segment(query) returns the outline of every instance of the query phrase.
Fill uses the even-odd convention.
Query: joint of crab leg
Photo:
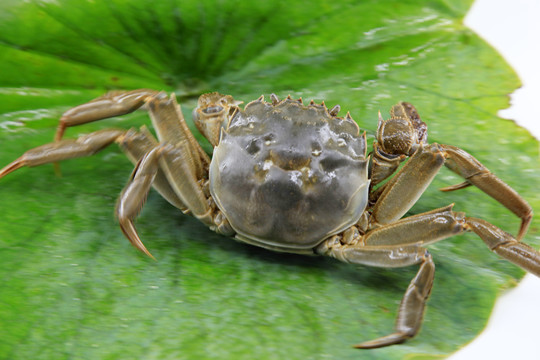
[[[215,225],[213,217],[214,213],[213,208],[212,210],[209,206],[208,209],[204,214],[196,215],[194,215],[197,219],[208,226],[213,226]]]
[[[517,240],[512,236],[499,228],[483,220],[470,217],[466,217],[466,228],[471,230],[479,236],[493,252],[533,274],[540,277],[540,253],[536,250],[528,245]]]

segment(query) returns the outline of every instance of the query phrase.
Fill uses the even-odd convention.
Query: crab
[[[378,126],[372,152],[367,156],[366,133],[361,134],[350,114],[339,118],[339,105],[330,108],[312,101],[307,105],[290,97],[281,100],[273,93],[267,103],[262,96],[242,107],[232,96],[213,93],[201,95],[193,114],[194,124],[213,147],[213,157],[209,157],[190,132],[174,94],[145,89],[130,91],[114,91],[65,112],[61,118],[54,141],[28,151],[0,171],[0,178],[24,166],[30,167],[93,154],[116,142],[136,167],[117,201],[116,213],[121,230],[136,248],[152,258],[138,235],[134,223],[151,187],[158,191],[166,200],[186,214],[191,214],[216,232],[253,245],[280,252],[329,256],[348,263],[390,268],[419,265],[419,270],[408,286],[399,307],[394,332],[354,346],[365,349],[381,347],[404,342],[418,334],[434,277],[435,265],[426,245],[471,230],[484,241],[490,250],[535,275],[540,277],[540,253],[521,241],[532,219],[532,209],[526,201],[467,152],[454,146],[427,142],[427,127],[412,104],[401,102],[392,107],[390,119],[384,120],[379,112]],[[474,185],[496,200],[520,218],[522,222],[516,237],[483,220],[453,211],[453,204],[427,212],[402,218],[422,194],[444,164],[465,179],[464,183],[441,189],[451,191]],[[74,140],[62,139],[66,128],[133,112],[138,109],[148,110],[159,141],[144,127],[138,129],[105,129],[81,136]]]

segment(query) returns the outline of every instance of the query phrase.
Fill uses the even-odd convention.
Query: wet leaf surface
[[[330,259],[273,253],[229,240],[206,229],[203,225],[173,208],[153,192],[137,223],[141,237],[158,260],[154,262],[137,253],[123,237],[113,217],[114,204],[133,167],[115,147],[91,157],[62,163],[63,177],[56,177],[51,166],[22,169],[0,181],[0,274],[3,284],[0,296],[0,359],[354,359],[423,359],[444,357],[472,339],[484,327],[497,294],[517,281],[523,272],[495,256],[472,233],[430,246],[438,271],[420,336],[404,345],[364,352],[352,349],[350,345],[391,332],[400,298],[417,269],[380,269],[342,264]],[[526,131],[495,115],[509,104],[507,95],[520,85],[515,74],[488,45],[460,23],[471,1],[384,1],[316,1],[310,6],[283,1],[245,3],[238,1],[93,1],[71,0],[19,2],[11,0],[0,3],[0,167],[29,149],[52,140],[61,112],[112,89],[154,88],[177,92],[187,119],[201,91],[221,91],[245,102],[271,93],[324,101],[330,106],[339,103],[373,139],[379,109],[384,113],[399,99],[413,102],[428,125],[430,141],[458,145],[474,155],[529,200],[534,209],[540,209],[538,143]],[[520,222],[511,213],[473,187],[446,195],[436,189],[461,181],[444,169],[410,213],[418,213],[456,202],[456,209],[488,220],[514,234]],[[150,122],[143,111],[131,115],[67,130],[68,137],[106,127],[137,127]],[[534,221],[526,241],[538,246],[538,220]]]

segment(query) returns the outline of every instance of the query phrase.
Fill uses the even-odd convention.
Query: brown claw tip
[[[138,243],[133,243],[132,241],[132,245],[140,251],[152,259],[152,260],[157,261],[155,257],[150,253],[142,243],[142,242],[139,241]]]
[[[5,166],[4,168],[0,169],[0,178],[1,178],[18,169],[24,166],[24,162],[20,158]]]
[[[375,345],[375,341],[368,341],[362,343],[353,345],[352,347],[356,349],[371,349],[379,347],[380,346]]]
[[[407,335],[401,332],[398,332],[373,340],[354,345],[352,346],[357,349],[374,349],[402,343],[414,335]]]
[[[154,256],[148,251],[140,239],[136,231],[132,221],[129,219],[119,219],[119,223],[122,231],[127,238],[134,247],[152,259],[156,260]]]
[[[371,344],[369,343],[371,342],[365,342],[367,343],[356,344],[352,346],[353,348],[358,349],[374,349],[382,346],[378,346]]]
[[[472,185],[470,182],[466,181],[465,182],[458,184],[445,187],[438,189],[441,191],[445,192],[449,192],[457,190],[463,189]]]
[[[156,258],[149,252],[140,239],[137,238],[136,240],[131,242],[134,247],[155,261],[156,261]],[[131,239],[129,240],[131,241]]]
[[[152,260],[157,261],[157,260],[151,253],[147,251],[147,252],[144,253],[152,259]]]

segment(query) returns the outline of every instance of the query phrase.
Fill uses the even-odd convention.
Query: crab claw
[[[383,152],[389,155],[404,155],[409,156],[413,154],[420,144],[426,143],[427,139],[427,126],[420,118],[414,106],[409,103],[401,102],[392,107],[391,112],[391,119],[384,120],[379,111],[379,122],[377,132],[377,139]]]
[[[238,105],[242,103],[234,100],[232,96],[228,95],[225,95],[215,92],[202,95],[199,99],[197,108],[193,109],[193,118],[196,126],[199,130],[210,142],[214,146],[218,145],[222,128],[226,128],[231,114]]]

